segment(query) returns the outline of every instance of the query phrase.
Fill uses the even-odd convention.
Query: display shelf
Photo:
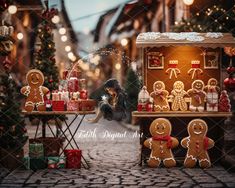
[[[184,112],[180,111],[175,111],[157,112],[149,112],[143,111],[141,112],[135,111],[132,112],[132,117],[137,118],[143,118],[160,117],[230,117],[232,116],[232,112],[194,112],[188,111]]]
[[[23,114],[28,115],[62,115],[77,114],[82,115],[91,114],[95,114],[95,110],[91,111],[31,111],[33,112],[22,111]]]

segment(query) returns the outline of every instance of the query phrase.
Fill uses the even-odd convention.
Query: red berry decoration
[[[219,101],[219,105],[218,105],[220,113],[221,112],[229,112],[231,111],[231,107],[230,100],[229,98],[226,90],[223,90],[221,93]]]
[[[230,66],[226,69],[228,74],[232,74],[235,73],[235,67],[231,66]]]
[[[232,92],[235,91],[235,78],[234,78],[231,76],[229,77],[224,80],[224,84],[227,90]]]

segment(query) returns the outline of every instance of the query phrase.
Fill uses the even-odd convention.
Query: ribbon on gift
[[[167,143],[167,148],[172,148],[172,140],[170,135],[165,135],[167,136],[154,136],[151,138],[155,141],[166,141]]]

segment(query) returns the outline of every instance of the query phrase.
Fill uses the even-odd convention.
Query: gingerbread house
[[[180,139],[187,135],[186,129],[188,123],[195,118],[200,118],[206,121],[208,125],[208,133],[216,142],[216,147],[210,151],[212,160],[219,161],[223,158],[224,127],[224,120],[233,114],[230,112],[222,112],[218,110],[219,91],[216,91],[218,96],[212,94],[211,100],[205,89],[208,88],[208,80],[215,80],[216,84],[216,88],[223,90],[222,67],[222,62],[223,48],[228,46],[235,47],[235,40],[231,34],[227,33],[198,33],[194,32],[174,33],[161,33],[150,32],[139,34],[136,41],[137,47],[139,47],[142,61],[142,71],[143,85],[147,87],[147,90],[154,97],[161,92],[154,92],[155,88],[160,86],[155,81],[162,82],[165,86],[164,90],[169,94],[159,96],[166,100],[170,108],[162,108],[157,104],[153,104],[153,111],[134,111],[132,114],[133,120],[140,125],[141,137],[141,145],[149,135],[149,126],[154,119],[160,117],[168,118],[172,124],[173,130],[172,134]],[[202,83],[201,93],[205,96],[201,98],[199,93],[199,98],[191,95],[195,92],[188,92],[197,86],[198,82]],[[180,100],[176,101],[174,89],[178,89],[182,83],[183,85],[181,100],[186,103],[186,107],[181,104]],[[175,155],[180,158],[186,154],[180,147]],[[141,164],[147,151],[142,146],[141,155]],[[202,107],[195,107],[191,104],[194,99],[199,102]],[[180,108],[181,105],[185,107]]]

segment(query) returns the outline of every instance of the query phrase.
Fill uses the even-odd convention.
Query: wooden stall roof
[[[235,47],[235,38],[229,33],[215,33],[211,32],[207,33],[185,32],[179,33],[168,32],[164,33],[154,32],[148,32],[146,33],[141,33],[137,36],[137,40],[136,41],[137,47],[156,47],[171,46],[175,46],[186,45],[203,47],[208,48],[227,47],[225,46]]]

